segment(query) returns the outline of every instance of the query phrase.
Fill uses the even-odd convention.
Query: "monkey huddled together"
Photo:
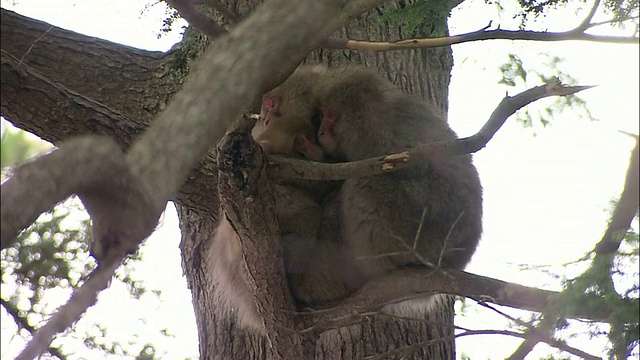
[[[278,221],[281,229],[285,270],[293,297],[302,306],[317,306],[346,297],[372,279],[406,266],[451,267],[461,269],[468,263],[478,243],[482,230],[482,190],[477,172],[469,155],[451,157],[438,157],[389,173],[345,180],[337,191],[330,186],[302,186],[298,184],[275,183],[274,188]],[[433,105],[402,92],[374,71],[359,67],[329,68],[317,65],[300,67],[283,84],[264,95],[260,119],[251,134],[265,152],[315,161],[349,162],[396,153],[423,144],[456,139],[456,135]],[[256,309],[252,291],[243,279],[242,266],[243,256],[239,238],[223,215],[210,248],[216,285],[215,290],[217,305],[225,307],[242,325],[260,330],[264,326]]]

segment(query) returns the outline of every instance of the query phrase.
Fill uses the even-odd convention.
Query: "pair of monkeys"
[[[344,298],[370,280],[402,267],[417,265],[462,268],[469,262],[481,236],[482,190],[478,175],[469,155],[429,159],[425,162],[389,173],[345,180],[338,191],[327,193],[327,187],[303,186],[299,184],[275,184],[276,211],[281,229],[285,268],[292,293],[297,302],[313,306]],[[331,69],[317,65],[300,67],[283,84],[264,95],[260,119],[253,131],[252,135],[267,153],[301,157],[316,161],[355,161],[395,153],[423,144],[456,139],[456,135],[432,105],[402,92],[374,71],[355,67]],[[252,291],[243,279],[242,254],[239,238],[224,216],[214,237],[211,249],[217,306],[225,306],[246,328],[264,329],[256,309]]]

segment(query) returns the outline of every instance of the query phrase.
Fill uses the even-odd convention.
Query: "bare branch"
[[[637,16],[633,16],[629,17],[625,16],[626,17],[620,17],[607,20],[598,22],[593,22],[588,24],[587,26],[588,28],[592,28],[604,25],[606,25],[614,23],[620,23],[631,20],[636,20],[640,18]]]
[[[576,30],[579,29],[583,31],[589,28],[590,26],[591,21],[593,18],[600,4],[600,0],[594,0],[594,2],[589,12],[585,18],[583,20],[580,25],[577,26]]]
[[[393,355],[398,355],[422,348],[434,345],[439,342],[443,342],[462,337],[477,335],[503,335],[524,338],[528,335],[519,332],[504,330],[471,330],[465,329],[463,332],[459,333],[452,337],[447,336],[434,339],[424,342],[416,343],[411,345],[405,346],[364,358],[368,360],[379,359],[385,359]],[[552,339],[549,339],[547,343],[548,344],[559,349],[589,360],[601,360],[599,358],[569,346],[566,343]]]
[[[123,260],[126,254],[120,254],[112,253],[112,256],[106,258],[97,268],[93,270],[86,282],[79,288],[75,290],[68,302],[57,310],[44,326],[41,327],[23,350],[16,358],[16,360],[32,360],[47,350],[54,335],[64,330],[69,327],[78,320],[85,311],[96,302],[98,294],[108,286],[113,275]]]
[[[515,40],[540,41],[562,41],[573,40],[625,44],[638,44],[639,40],[637,37],[633,36],[624,37],[587,34],[578,29],[574,29],[566,32],[544,32],[521,30],[505,30],[501,29],[487,30],[484,28],[477,31],[459,35],[422,39],[406,39],[393,42],[356,40],[332,38],[324,40],[321,44],[324,48],[331,49],[345,49],[365,51],[388,51],[408,49],[431,48],[447,46],[475,41],[494,40],[500,39]]]
[[[18,313],[17,308],[8,302],[3,299],[0,299],[0,302],[7,312],[14,320],[20,329],[21,328],[26,329],[32,336],[37,330],[27,322],[26,318],[21,317]],[[49,346],[46,351],[60,359],[66,359],[67,357],[61,353],[59,349]],[[15,335],[18,336],[18,334]]]
[[[311,318],[313,331],[321,331],[350,325],[361,321],[368,314],[380,310],[383,306],[418,297],[441,293],[468,297],[480,302],[489,302],[500,305],[542,313],[550,303],[554,303],[561,298],[561,293],[557,292],[528,287],[453,269],[438,271],[423,268],[421,269],[405,269],[396,271],[384,277],[370,281],[357,292],[346,300],[327,309],[302,313]],[[606,322],[613,311],[612,305],[595,295],[585,293],[584,301],[599,304],[598,310],[576,308],[573,316],[597,321]],[[620,300],[615,307],[635,308],[640,304],[637,300],[629,302]]]
[[[406,166],[413,166],[413,164],[421,164],[423,160],[441,156],[455,156],[478,151],[486,145],[509,117],[519,109],[534,101],[551,96],[567,96],[592,87],[590,86],[566,86],[559,84],[548,84],[529,89],[512,97],[506,96],[494,111],[487,122],[477,134],[467,138],[451,141],[426,144],[395,154],[353,162],[332,164],[285,158],[274,156],[268,156],[268,174],[274,178],[291,179],[326,180],[337,180],[349,178],[369,176],[397,170]]]

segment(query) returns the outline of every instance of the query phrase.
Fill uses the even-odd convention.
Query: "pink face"
[[[310,120],[294,114],[289,114],[285,111],[281,111],[283,102],[281,97],[275,96],[268,93],[264,96],[259,120],[252,132],[253,137],[260,145],[266,153],[288,155],[298,155],[314,161],[321,161],[324,155],[320,146],[315,143]]]

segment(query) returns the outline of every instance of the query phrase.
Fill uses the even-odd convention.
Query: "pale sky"
[[[500,41],[485,41],[454,46],[454,66],[450,94],[450,123],[460,136],[469,136],[479,129],[506,93],[514,94],[540,84],[534,76],[529,77],[530,82],[515,89],[497,83],[500,78],[498,67],[507,60],[507,53],[517,53],[531,70],[546,62],[545,53],[566,59],[559,67],[576,79],[579,85],[598,85],[582,94],[598,123],[579,118],[570,109],[553,119],[551,127],[543,128],[537,123],[533,129],[524,129],[511,118],[488,145],[474,157],[485,191],[483,239],[468,271],[526,285],[559,290],[557,280],[517,268],[519,264],[557,265],[578,259],[591,249],[603,234],[608,217],[609,201],[620,194],[633,141],[619,131],[638,134],[638,63],[638,45],[615,45],[578,42],[544,43]],[[198,356],[197,335],[189,292],[182,274],[178,245],[180,238],[175,211],[171,208],[164,216],[161,228],[148,239],[134,275],[144,280],[146,288],[163,290],[160,300],[148,295],[138,302],[129,300],[123,289],[112,288],[102,293],[98,302],[79,323],[78,327],[97,321],[108,329],[109,335],[126,343],[137,332],[139,346],[151,341],[169,359]],[[25,2],[2,1],[2,7],[81,33],[141,48],[164,51],[180,39],[177,32],[157,40],[164,11],[163,5],[155,5],[143,12],[145,1],[116,0],[68,1],[33,0]],[[481,29],[491,20],[502,28],[517,28],[517,20],[499,17],[494,7],[479,0],[468,0],[453,12],[450,23],[451,35]],[[495,335],[466,337],[458,340],[458,354],[467,354],[473,359],[503,359],[515,350],[521,340]],[[506,321],[475,306],[456,319],[458,324],[478,329],[497,328]],[[1,357],[13,357],[25,344],[12,336],[16,327],[5,327],[8,322],[3,312],[1,347]],[[566,30],[581,20],[571,10],[540,22],[539,29]],[[590,353],[603,356],[604,341],[579,337],[568,341],[572,345]],[[539,345],[528,358],[535,359],[547,353],[547,347]],[[166,327],[173,336],[159,339],[154,333]]]

